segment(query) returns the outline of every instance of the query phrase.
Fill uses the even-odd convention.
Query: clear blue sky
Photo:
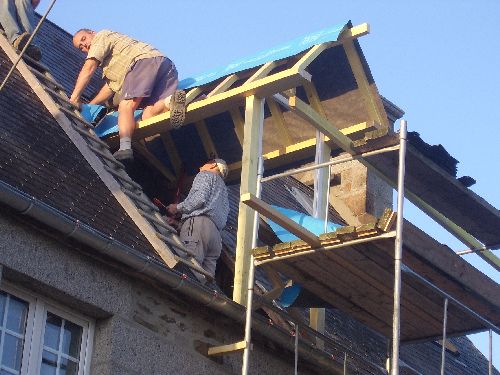
[[[371,27],[371,34],[362,38],[360,42],[381,94],[404,109],[410,130],[419,132],[424,140],[431,144],[442,144],[452,156],[459,160],[458,176],[469,175],[478,181],[471,189],[495,206],[500,208],[500,196],[496,183],[500,182],[498,161],[500,106],[500,47],[498,27],[500,12],[500,0],[456,0],[384,1],[362,0],[339,1],[333,0],[288,1],[276,0],[233,1],[223,0],[146,1],[90,0],[80,2],[58,0],[49,18],[66,30],[72,33],[83,27],[99,30],[104,28],[119,31],[155,45],[170,57],[177,65],[181,78],[208,70],[307,33],[350,19],[356,25],[367,21]],[[461,250],[465,247],[446,234],[408,204],[405,216],[455,250]],[[465,258],[499,283],[499,274],[473,254]],[[487,354],[487,334],[473,336],[474,343]],[[494,336],[494,364],[500,364],[500,339]],[[43,0],[38,11],[43,13],[50,1]]]

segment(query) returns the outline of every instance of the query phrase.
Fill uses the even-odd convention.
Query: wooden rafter
[[[214,158],[218,156],[218,154],[209,132],[208,131],[207,126],[204,120],[200,120],[195,123],[195,126],[200,137],[201,138],[204,149],[208,158]]]
[[[219,94],[228,90],[234,83],[238,81],[239,78],[237,74],[231,74],[223,79],[214,89],[207,94],[207,97],[210,97]]]
[[[312,138],[307,140],[292,144],[276,150],[271,151],[263,155],[266,169],[274,168],[288,163],[295,160],[299,160],[308,157],[313,156],[316,145],[316,138]],[[375,128],[373,122],[364,122],[340,130],[343,134],[351,136],[366,132]],[[228,165],[230,173],[229,181],[232,176],[236,177],[241,167],[241,162],[236,162]],[[329,137],[325,137],[325,141],[334,146]]]
[[[180,172],[182,168],[182,162],[176,146],[170,134],[171,133],[166,132],[161,134],[161,139],[165,149],[169,157],[171,163],[174,169],[176,175],[179,176]]]
[[[239,109],[239,107],[235,107],[230,110],[230,114],[233,122],[234,124],[234,129],[237,137],[241,145],[243,145],[244,129],[244,120]]]
[[[352,40],[348,40],[343,43],[344,49],[362,97],[371,119],[386,128],[389,127],[389,121],[380,97],[376,91],[376,87],[370,85],[360,58],[358,53]]]
[[[163,163],[159,160],[148,150],[144,140],[137,141],[133,145],[135,150],[140,154],[151,164],[170,182],[175,182],[176,178],[174,174],[165,167]]]
[[[246,97],[250,95],[254,95],[260,97],[266,97],[277,93],[300,85],[306,80],[310,81],[311,77],[309,73],[292,69],[287,70],[277,73],[268,76],[226,91],[191,103],[187,106],[185,123],[192,123],[225,111],[229,108],[242,105]],[[170,121],[170,111],[139,122],[134,133],[134,138],[139,139],[166,131],[171,130]]]
[[[287,128],[283,114],[282,110],[280,108],[272,97],[268,99],[267,98],[266,102],[268,106],[271,113],[273,122],[277,129],[279,134],[279,138],[281,141],[283,146],[287,146],[292,144],[293,140]]]

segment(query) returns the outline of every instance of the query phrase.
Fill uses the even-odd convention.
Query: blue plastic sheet
[[[317,219],[305,214],[292,210],[273,205],[272,207],[316,235],[324,234],[325,221],[323,220]],[[289,232],[276,223],[269,221],[269,225],[274,232],[282,242],[288,242],[300,239]],[[337,228],[341,226],[332,222],[327,222],[327,232],[332,232]]]
[[[301,37],[292,40],[284,44],[260,52],[248,57],[238,60],[227,65],[201,74],[194,77],[185,78],[179,82],[179,89],[188,89],[206,84],[214,81],[225,76],[262,65],[270,61],[278,60],[299,54],[315,45],[337,40],[340,34],[346,27],[350,21],[347,21]],[[104,137],[118,132],[117,119],[117,113],[108,115],[96,126],[95,131],[99,137]],[[83,105],[82,114],[87,120],[95,118],[93,110],[92,105]],[[136,120],[140,120],[140,115],[143,111],[135,111]]]
[[[118,132],[118,112],[112,112],[104,117],[96,126],[94,129],[96,135],[102,138],[107,136]],[[81,111],[82,116],[89,122],[94,121],[96,116],[103,107],[103,106],[91,104],[82,104]],[[143,110],[135,110],[134,115],[136,121],[140,121]]]
[[[272,207],[316,235],[324,234],[325,225],[325,221],[311,217],[311,216],[292,210],[273,205]],[[278,300],[284,307],[288,307],[293,304],[300,294],[302,289],[299,284],[294,283],[290,286],[285,288],[280,296],[279,295]],[[282,242],[289,242],[300,239],[288,231],[272,221],[267,222],[273,231]],[[331,232],[342,226],[331,222],[327,222],[327,232]]]
[[[347,21],[304,36],[294,39],[284,44],[257,53],[253,55],[236,61],[229,64],[193,77],[186,78],[179,82],[179,88],[183,89],[187,89],[206,84],[228,75],[259,66],[265,64],[266,62],[278,60],[299,54],[315,45],[337,40],[340,34],[345,28],[350,21]]]

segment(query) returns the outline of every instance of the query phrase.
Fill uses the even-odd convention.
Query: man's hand
[[[86,60],[80,72],[76,82],[75,87],[70,97],[70,102],[79,107],[80,109],[81,101],[81,96],[83,92],[89,83],[93,75],[99,64],[98,60],[91,58]]]
[[[171,204],[167,206],[167,212],[170,216],[174,216],[178,214],[177,205],[178,204]]]
[[[40,1],[41,0],[32,0],[31,3],[34,10],[38,5],[39,5]]]

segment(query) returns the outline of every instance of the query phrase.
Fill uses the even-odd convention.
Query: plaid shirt
[[[130,68],[137,60],[155,57],[164,55],[161,52],[150,45],[133,39],[123,34],[107,30],[102,30],[95,35],[92,41],[87,57],[87,59],[93,58],[99,61],[103,71],[103,77],[112,91],[117,92],[121,90],[125,76],[129,72]]]
[[[222,178],[218,174],[207,171],[201,171],[196,175],[189,193],[185,200],[177,205],[177,209],[182,215],[182,221],[195,216],[206,216],[211,219],[220,231],[225,227],[227,221],[229,210],[228,194],[226,186]]]

